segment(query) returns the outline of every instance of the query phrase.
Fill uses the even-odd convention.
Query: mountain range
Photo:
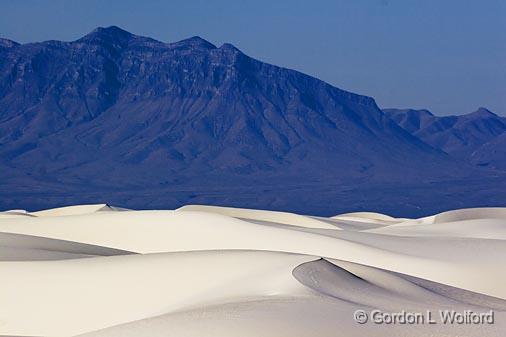
[[[400,109],[383,109],[385,113],[400,126],[424,142],[455,157],[480,166],[488,166],[506,170],[506,157],[504,149],[506,134],[506,118],[497,115],[485,108],[481,107],[476,111],[468,114],[438,117],[426,110]]]
[[[268,64],[247,56],[231,44],[215,45],[197,36],[174,43],[166,43],[135,35],[113,26],[97,29],[74,42],[51,41],[23,44],[0,38],[0,208],[27,208],[34,209],[86,202],[107,202],[134,208],[171,208],[190,203],[212,204],[282,210],[328,215],[342,211],[373,210],[404,216],[434,213],[450,208],[489,205],[504,205],[506,180],[504,148],[506,121],[485,109],[464,116],[438,117],[424,110],[381,110],[372,98],[345,91],[300,72]]]

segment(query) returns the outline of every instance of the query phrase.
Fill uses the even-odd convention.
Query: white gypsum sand
[[[102,205],[84,205],[34,212],[16,211],[0,212],[0,336],[156,336],[429,336],[502,336],[506,328],[506,209],[496,208],[458,210],[420,219],[397,219],[374,213],[349,213],[328,218],[304,216],[288,213],[206,206],[186,206],[174,211],[133,211]],[[403,311],[449,310],[481,312],[494,311],[495,324],[427,324],[417,325],[357,324],[352,317],[357,309],[391,312]]]

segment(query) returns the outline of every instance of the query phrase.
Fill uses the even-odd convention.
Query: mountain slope
[[[471,158],[472,162],[476,163],[477,165],[491,167],[499,169],[506,170],[506,132],[503,133],[482,145],[476,150],[472,153]]]
[[[311,203],[326,203],[335,198],[335,193],[359,184],[418,184],[475,174],[472,169],[456,163],[444,153],[429,146],[401,128],[380,110],[372,98],[343,91],[317,79],[298,72],[264,63],[247,56],[228,43],[218,47],[198,37],[169,44],[131,34],[117,27],[99,28],[82,38],[72,42],[51,41],[21,45],[3,40],[0,51],[0,165],[5,167],[3,189],[17,198],[0,197],[0,206],[13,206],[29,199],[34,207],[79,203],[100,195],[117,204],[132,207],[174,207],[195,198],[204,203],[221,203],[263,208],[278,207],[305,212],[315,205],[301,205],[297,195],[281,196],[280,188],[301,188],[311,194],[323,186],[337,186],[337,190]],[[239,202],[237,194],[263,197],[259,203],[248,205],[250,198]],[[139,190],[147,194],[139,200]]]

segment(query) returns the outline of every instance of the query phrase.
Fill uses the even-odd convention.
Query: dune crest
[[[30,213],[32,215],[40,217],[45,216],[61,216],[80,215],[89,214],[97,212],[122,211],[128,210],[111,206],[107,204],[91,204],[89,205],[84,205],[68,206],[39,211]]]

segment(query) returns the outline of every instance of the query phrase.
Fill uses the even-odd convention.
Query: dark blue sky
[[[473,111],[479,106],[484,106],[500,114],[506,114],[506,0],[408,0],[260,1],[130,1],[67,0],[49,1],[22,1],[0,0],[0,36],[22,42],[31,42],[51,39],[74,40],[99,26],[117,25],[133,33],[171,42],[191,36],[198,35],[218,45],[229,41],[249,55],[267,62],[301,71],[324,80],[338,87],[374,97],[381,107],[400,107],[427,108],[437,114],[460,114]]]

